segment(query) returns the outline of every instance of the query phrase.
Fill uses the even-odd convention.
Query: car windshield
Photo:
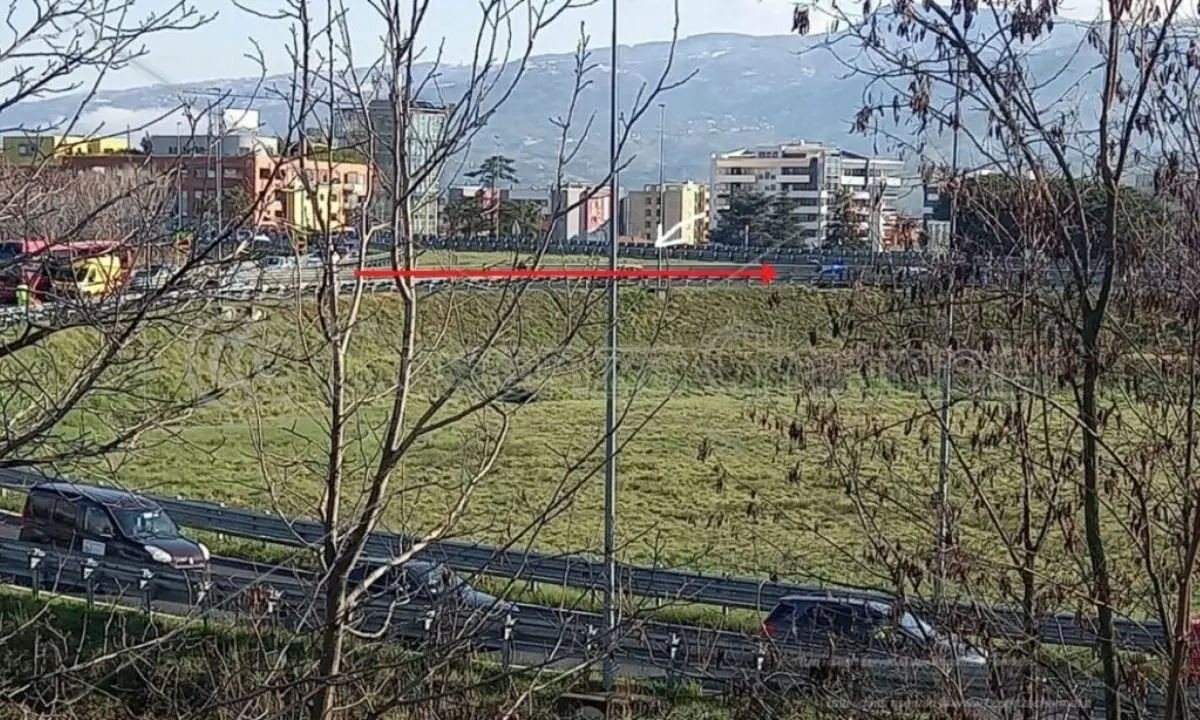
[[[169,516],[159,509],[134,509],[132,510],[118,510],[114,512],[118,524],[125,535],[133,539],[173,538],[179,536],[179,528]]]
[[[916,637],[924,639],[943,639],[941,634],[934,627],[922,620],[907,612],[903,614],[899,624],[903,630]]]

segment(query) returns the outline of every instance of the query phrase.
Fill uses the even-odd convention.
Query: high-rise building
[[[898,159],[860,155],[828,145],[797,140],[793,142],[742,149],[713,155],[711,163],[711,185],[712,207],[710,227],[715,228],[721,212],[728,209],[731,193],[750,191],[794,200],[801,237],[813,246],[822,242],[828,233],[835,200],[840,191],[847,190],[863,217],[867,218],[866,229],[877,248],[895,220],[895,204],[901,192],[903,163]]]
[[[685,245],[697,245],[705,242],[707,238],[710,210],[708,186],[691,181],[668,183],[661,187],[657,184],[647,185],[642,189],[630,191],[624,200],[624,233],[639,239],[654,241],[661,229],[665,233],[675,232],[670,238]]]
[[[444,161],[431,164],[431,158],[444,143],[445,122],[453,108],[420,101],[411,101],[410,106],[407,155],[410,174],[423,174],[409,195],[413,234],[418,235],[437,235],[440,215],[440,177]],[[372,161],[375,171],[370,211],[375,221],[386,222],[391,216],[393,139],[396,132],[394,110],[389,99],[375,99],[367,103],[367,118],[356,108],[339,110],[335,132],[341,145],[365,148],[369,130],[376,140],[371,146]]]

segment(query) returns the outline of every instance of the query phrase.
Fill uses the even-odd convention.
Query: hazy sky
[[[195,4],[218,17],[200,30],[160,37],[147,44],[151,54],[144,61],[150,72],[132,69],[121,72],[105,84],[112,89],[158,83],[156,76],[174,83],[258,74],[256,63],[244,57],[255,40],[266,55],[270,72],[288,72],[286,46],[290,38],[286,22],[258,19],[236,8],[231,0],[203,0]],[[791,0],[680,0],[681,14],[679,33],[684,36],[713,32],[730,32],[750,34],[776,34],[788,32],[793,5]],[[443,41],[446,60],[459,63],[470,58],[480,15],[478,0],[432,0],[431,11],[422,28],[421,44],[434,49]],[[534,50],[539,53],[572,51],[578,40],[581,22],[586,24],[594,47],[607,47],[611,24],[611,0],[599,0],[589,7],[571,10],[540,36]],[[670,38],[674,16],[674,0],[619,0],[621,44],[631,44]],[[353,43],[363,66],[378,53],[380,24],[364,0],[347,0]],[[278,0],[243,0],[244,5],[267,13],[281,6]],[[167,7],[171,0],[153,0],[138,7]]]

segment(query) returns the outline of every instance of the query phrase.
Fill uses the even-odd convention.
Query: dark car
[[[940,631],[929,623],[883,599],[862,598],[814,594],[783,597],[763,623],[763,630],[771,638],[781,643],[828,648],[844,654],[922,659],[937,657],[954,660],[963,665],[985,665],[988,661],[986,655],[955,635]]]
[[[843,262],[837,261],[820,267],[817,273],[816,281],[817,287],[847,287],[851,285],[851,275],[850,270]]]
[[[126,491],[60,482],[48,482],[30,487],[22,515],[20,540],[52,545],[63,549],[100,557],[158,563],[181,569],[201,569],[207,566],[211,554],[202,543],[182,536],[177,525],[159,504],[149,499]]]
[[[473,587],[442,563],[414,559],[397,566],[388,568],[381,577],[371,585],[368,594],[375,597],[384,596],[395,597],[404,601],[441,607],[447,606],[456,611],[485,613],[491,615],[504,615],[517,612],[517,606]],[[391,563],[389,559],[367,558],[352,569],[349,578],[351,585],[358,586],[373,572]]]

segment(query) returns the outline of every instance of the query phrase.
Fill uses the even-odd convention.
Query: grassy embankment
[[[880,583],[869,540],[885,535],[906,548],[926,548],[933,528],[927,500],[936,479],[936,424],[922,386],[885,374],[860,378],[855,346],[830,318],[847,296],[798,288],[677,291],[667,304],[638,289],[626,292],[622,308],[622,395],[629,408],[621,434],[619,517],[624,560],[811,581]],[[571,345],[571,360],[547,375],[538,401],[516,411],[496,466],[478,486],[454,534],[487,542],[511,541],[561,551],[596,551],[600,544],[603,492],[596,451],[603,425],[601,300],[533,293],[497,340],[511,355],[494,356],[473,374],[477,381],[499,381],[519,360],[556,343],[575,322],[582,327]],[[69,468],[80,476],[165,493],[259,507],[271,506],[272,492],[292,512],[309,515],[319,491],[325,421],[320,414],[322,375],[289,358],[188,419],[177,431],[153,433],[133,452]],[[166,396],[235,376],[268,356],[298,352],[315,336],[312,325],[279,308],[264,319],[219,337],[164,331],[130,353],[156,351],[153,368],[140,379],[154,393]],[[426,531],[445,516],[499,424],[493,417],[426,436],[405,456],[397,484],[405,489],[388,510],[387,524],[395,529]],[[415,384],[425,399],[460,372],[443,360],[477,344],[489,329],[496,297],[482,292],[429,297],[422,304],[423,358],[430,360]],[[351,354],[351,397],[368,398],[393,382],[393,345],[402,325],[392,299],[369,298]],[[1003,596],[987,562],[1004,562],[988,507],[964,500],[960,539],[986,580],[973,591]],[[365,475],[355,464],[377,456],[383,404],[373,400],[350,429],[349,462],[358,481]],[[980,448],[969,462],[996,468],[990,482],[1001,505],[1014,497],[1014,447]],[[57,341],[56,352],[39,355],[50,377],[61,377],[64,358],[78,357],[90,341],[83,332]],[[139,400],[112,397],[91,400],[97,414],[74,421],[91,432],[103,432],[105,413],[134,413]],[[965,428],[989,426],[989,405],[976,403],[955,415]],[[977,495],[966,473],[956,473],[952,493],[962,499]],[[1066,549],[1049,547],[1043,571],[1052,576],[1066,557]],[[1133,548],[1116,545],[1116,563],[1130,568]],[[1067,438],[1071,428],[1057,418],[1050,433]],[[787,436],[792,419],[805,431],[803,442]],[[1010,515],[999,522],[1008,530],[1015,521]],[[552,507],[554,517],[534,523]]]
[[[91,611],[80,600],[47,596],[35,600],[27,591],[4,588],[0,590],[0,628],[6,639],[0,646],[0,691],[7,699],[0,707],[0,719],[68,713],[82,720],[135,719],[192,715],[209,718],[235,717],[247,711],[286,715],[305,703],[305,673],[313,673],[319,646],[316,636],[292,635],[257,623],[214,620],[204,623],[99,604]],[[423,655],[394,644],[351,640],[345,667],[346,696],[383,703],[396,689],[409,684],[421,695],[373,716],[394,720],[458,711],[462,717],[493,717],[517,703],[524,718],[559,718],[556,700],[564,693],[597,691],[596,679],[587,673],[561,677],[553,670],[506,673],[493,661],[448,657],[431,668]],[[672,688],[637,683],[622,677],[617,695],[638,699],[639,716],[718,719],[730,716],[718,700],[700,698],[689,685]]]

